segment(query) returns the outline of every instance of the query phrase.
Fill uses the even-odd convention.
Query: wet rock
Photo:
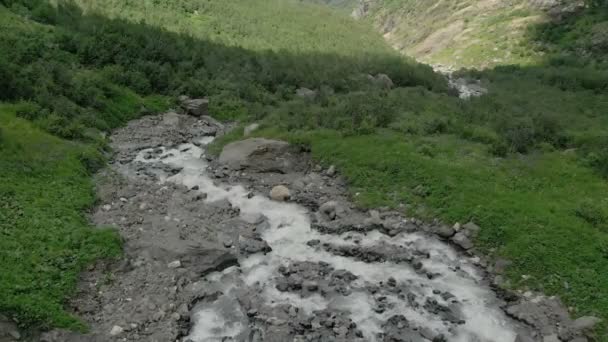
[[[311,247],[318,246],[320,244],[320,240],[316,239],[315,240],[311,240],[307,242],[307,245]]]
[[[420,333],[412,328],[409,323],[405,316],[401,315],[395,315],[386,320],[388,321],[381,326],[384,332],[380,334],[381,341],[390,342],[422,342],[426,340],[424,339]]]
[[[480,230],[480,227],[476,225],[476,224],[472,222],[468,222],[462,226],[462,229],[465,233],[467,237],[472,238],[478,237],[477,236]]]
[[[297,165],[303,163],[292,152],[288,143],[282,141],[259,138],[252,138],[231,143],[224,147],[219,158],[220,163],[234,170],[242,170],[246,169],[257,172],[270,172],[287,173],[297,168]]]
[[[453,236],[452,241],[457,245],[466,250],[468,250],[474,247],[474,244],[464,232],[460,231]]]
[[[334,220],[341,217],[345,214],[345,209],[336,201],[329,201],[322,204],[319,208],[319,212],[325,220]]]
[[[290,199],[291,197],[290,190],[286,187],[282,185],[278,185],[278,186],[273,187],[271,191],[270,192],[270,197],[272,200],[279,201],[286,201]]]
[[[185,112],[190,115],[197,117],[208,115],[208,111],[209,101],[208,99],[183,99],[180,105]]]
[[[124,331],[124,329],[120,326],[116,325],[111,329],[110,334],[112,336],[117,336],[123,333]]]
[[[557,298],[531,295],[527,298],[523,298],[519,301],[511,304],[506,308],[506,313],[511,316],[531,326],[537,328],[543,334],[547,336],[551,335],[557,332],[555,327],[569,321],[568,313]]]
[[[423,307],[429,312],[439,316],[445,321],[455,324],[465,324],[464,320],[462,319],[462,315],[457,308],[453,305],[446,306],[438,303],[437,301],[431,298],[427,298]]]
[[[253,254],[260,253],[266,254],[272,250],[268,244],[260,236],[256,234],[257,235],[245,236],[239,236],[239,252],[246,256]]]
[[[440,225],[433,228],[433,232],[440,237],[445,239],[449,239],[450,237],[454,236],[455,232],[453,228],[446,225]]]
[[[364,225],[375,227],[382,227],[383,223],[382,218],[381,220],[380,213],[376,210],[370,210],[369,213],[370,217],[366,219],[365,218]]]
[[[183,267],[196,274],[199,276],[204,276],[210,273],[222,271],[227,268],[238,265],[238,259],[235,254],[225,249],[200,247],[190,248],[190,251],[181,258],[181,262]]]

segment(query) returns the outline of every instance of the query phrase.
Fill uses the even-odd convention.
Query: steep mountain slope
[[[369,20],[397,50],[429,63],[457,67],[487,67],[506,64],[528,64],[538,62],[544,54],[535,48],[535,42],[530,41],[530,28],[554,20],[559,20],[581,10],[584,6],[583,1],[543,1],[515,0],[507,1],[485,0],[414,0],[410,1],[390,0],[367,1],[363,0],[354,12],[355,16]]]

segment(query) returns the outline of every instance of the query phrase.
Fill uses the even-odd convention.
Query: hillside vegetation
[[[529,25],[544,21],[542,12],[527,0],[500,1],[490,0],[377,0],[366,2],[365,10],[360,13],[367,20],[372,22],[384,35],[388,42],[399,51],[430,63],[458,67],[486,67],[510,63],[533,63],[540,55],[528,48],[525,37]]]
[[[324,164],[336,164],[350,182],[353,196],[361,206],[405,208],[409,215],[452,223],[473,220],[483,228],[477,246],[491,256],[510,258],[509,286],[560,295],[573,309],[573,315],[592,314],[608,318],[608,103],[608,73],[602,66],[605,49],[599,39],[580,40],[606,21],[603,10],[595,8],[567,19],[567,25],[544,24],[526,27],[525,34],[542,47],[532,53],[543,58],[481,71],[459,71],[461,77],[480,80],[490,93],[467,101],[458,98],[440,75],[393,50],[363,21],[349,19],[340,2],[330,2],[343,9],[289,0],[197,0],[161,1],[88,0],[51,6],[44,0],[0,0],[0,79],[0,101],[5,102],[6,119],[0,122],[3,131],[19,122],[60,145],[104,150],[107,144],[101,133],[140,115],[168,108],[177,95],[209,96],[213,115],[221,119],[262,123],[259,135],[279,137],[310,147],[315,158]],[[77,243],[59,249],[75,262],[53,269],[54,258],[39,263],[50,272],[40,274],[20,264],[26,259],[0,257],[0,267],[21,268],[35,280],[29,288],[15,283],[2,272],[0,282],[7,294],[0,298],[0,310],[16,316],[25,324],[75,326],[60,309],[52,311],[30,298],[41,298],[58,308],[70,291],[79,268],[97,256],[113,255],[115,244],[94,240],[97,253],[82,259],[78,247],[96,235],[85,228]],[[17,226],[8,225],[9,243],[34,254],[44,252],[45,244],[29,245],[29,239],[13,232]],[[412,10],[411,33],[433,32],[435,21],[423,19],[429,9]],[[87,157],[64,162],[74,167],[65,171],[87,180],[82,170],[99,168],[98,159]],[[13,173],[1,181],[19,189],[30,184]],[[445,2],[433,1],[435,10],[448,15],[460,12]],[[392,88],[369,79],[382,72],[395,82]],[[511,18],[518,7],[486,7]],[[3,134],[0,152],[15,144],[16,136]],[[6,205],[0,208],[5,218],[17,216],[20,208]],[[50,279],[67,279],[51,295],[46,290]],[[398,13],[395,0],[375,10],[381,13]],[[295,91],[302,86],[312,89],[316,95],[300,98]],[[80,194],[90,194],[90,183],[72,183]],[[57,202],[56,213],[77,209],[70,203]],[[46,192],[23,192],[23,198],[49,198]],[[62,213],[53,221],[62,229],[69,228]],[[493,58],[484,45],[475,58]],[[235,131],[218,143],[240,138],[241,131]],[[48,230],[55,237],[65,234],[63,230]],[[51,169],[43,168],[45,177],[54,177]],[[28,219],[43,222],[35,211]],[[60,155],[73,156],[53,144]],[[22,165],[36,165],[35,160],[25,159]],[[502,22],[479,24],[499,28]],[[92,203],[87,196],[78,209]],[[474,23],[482,19],[467,14]],[[24,148],[23,156],[35,153]],[[433,2],[410,2],[421,6]],[[72,141],[50,137],[49,133]]]
[[[166,110],[177,95],[210,96],[214,115],[224,119],[248,119],[268,117],[273,108],[294,98],[297,87],[322,88],[337,94],[373,90],[366,74],[389,73],[397,85],[447,92],[446,82],[428,67],[402,58],[383,42],[381,37],[364,26],[321,6],[262,0],[239,2],[211,1],[144,2],[108,1],[67,2],[51,3],[37,0],[1,0],[0,5],[0,98],[2,102],[0,126],[0,198],[1,235],[0,245],[0,311],[15,317],[22,325],[80,327],[78,320],[63,311],[62,306],[74,287],[79,271],[96,258],[116,256],[119,243],[114,233],[90,230],[82,213],[94,203],[89,175],[104,164],[100,154],[108,145],[103,133],[141,115]],[[369,122],[351,119],[348,113],[340,113],[333,126],[354,131]]]

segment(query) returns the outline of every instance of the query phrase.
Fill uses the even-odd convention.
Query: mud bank
[[[548,338],[584,341],[583,328],[576,327],[557,300],[535,295],[493,291],[489,280],[495,279],[479,266],[481,260],[444,240],[455,234],[435,225],[429,225],[396,212],[359,211],[347,200],[345,184],[334,172],[316,168],[305,153],[272,142],[250,141],[238,146],[223,163],[205,155],[205,146],[226,129],[214,120],[168,113],[134,121],[111,137],[115,154],[111,167],[98,175],[98,191],[101,202],[91,218],[99,226],[117,226],[125,242],[125,258],[120,264],[98,265],[84,274],[77,297],[70,304],[73,310],[91,325],[91,333],[83,335],[61,331],[46,332],[40,339],[48,342],[69,341],[399,341],[542,341]],[[290,200],[286,202],[271,200],[268,195],[277,184],[287,186]]]

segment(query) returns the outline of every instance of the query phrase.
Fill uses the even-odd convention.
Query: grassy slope
[[[173,32],[183,33],[228,45],[236,45],[251,50],[282,50],[300,53],[319,52],[341,56],[358,56],[362,54],[395,54],[380,38],[378,34],[371,32],[366,25],[354,22],[345,16],[338,16],[329,8],[312,4],[300,3],[296,6],[289,0],[211,1],[195,0],[179,0],[161,4],[151,0],[131,2],[127,4],[122,0],[94,0],[90,1],[81,0],[77,1],[83,8],[99,11],[111,17],[117,17],[136,22],[142,20],[148,24],[165,28]]]
[[[3,163],[0,172],[0,270],[0,311],[16,315],[24,325],[35,322],[39,324],[73,328],[82,326],[78,320],[63,311],[63,302],[74,287],[79,272],[83,267],[97,258],[117,256],[120,252],[120,245],[115,231],[91,229],[82,211],[91,206],[94,200],[92,183],[83,161],[93,161],[99,157],[94,149],[88,146],[61,140],[39,130],[26,121],[15,117],[16,106],[0,105],[0,159]]]
[[[544,20],[539,12],[528,5],[527,1],[516,1],[504,2],[489,0],[476,1],[470,0],[379,0],[372,5],[370,14],[366,17],[379,29],[383,31],[387,40],[399,50],[426,62],[457,67],[490,67],[496,65],[515,63],[531,63],[537,61],[540,56],[528,49],[525,37],[528,25]],[[394,26],[391,30],[386,29],[392,21]]]
[[[83,213],[94,201],[89,171],[101,165],[96,149],[106,147],[99,130],[108,130],[142,114],[141,108],[156,112],[168,106],[166,95],[176,95],[185,90],[212,96],[214,113],[222,112],[227,118],[250,113],[254,104],[260,113],[268,106],[293,96],[296,86],[321,83],[343,85],[345,92],[352,84],[344,76],[382,70],[388,65],[404,74],[403,82],[411,82],[410,74],[419,68],[395,54],[377,34],[320,6],[306,5],[306,17],[294,6],[281,1],[184,1],[153,7],[151,2],[89,1],[88,6],[108,6],[109,16],[118,14],[134,21],[109,20],[103,16],[84,15],[69,7],[61,7],[59,12],[45,5],[45,1],[7,0],[8,8],[0,6],[0,100],[19,102],[0,106],[0,236],[0,312],[9,314],[25,326],[83,328],[80,323],[62,309],[81,269],[96,258],[117,256],[121,247],[114,232],[90,229]],[[417,80],[446,86],[429,68],[423,68]],[[70,142],[51,136],[48,132],[81,141]],[[143,13],[147,16],[150,26],[138,23]],[[162,23],[175,33],[155,28]],[[368,51],[359,42],[375,47]],[[383,55],[390,57],[377,65]],[[371,50],[369,59],[363,54]],[[248,50],[233,45],[244,45]]]

